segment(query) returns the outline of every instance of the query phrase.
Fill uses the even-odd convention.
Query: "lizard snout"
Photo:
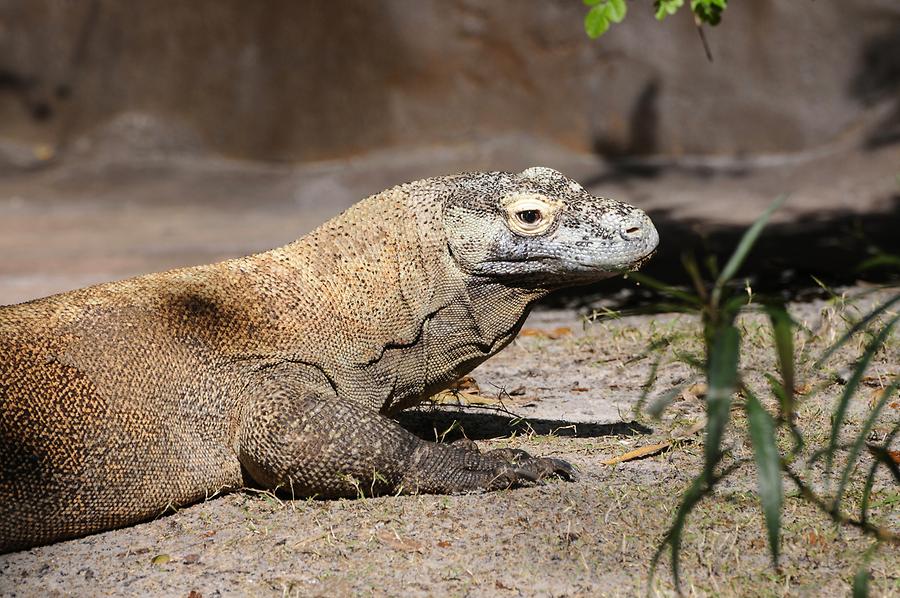
[[[625,241],[632,245],[639,244],[646,253],[652,252],[658,244],[659,239],[657,230],[648,216],[643,211],[635,210],[635,212],[623,221],[619,227],[619,236]]]

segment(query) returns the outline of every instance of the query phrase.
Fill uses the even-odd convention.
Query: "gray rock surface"
[[[250,4],[237,0],[204,0],[187,4],[171,0],[153,2],[9,0],[0,3],[0,132],[18,140],[63,147],[123,112],[140,111],[180,123],[217,152],[258,159],[303,160],[344,157],[375,149],[449,144],[518,132],[581,150],[604,154],[734,154],[809,149],[863,128],[874,143],[898,136],[900,76],[900,4],[891,0],[840,2],[789,2],[770,0],[731,3],[720,26],[707,31],[715,62],[709,64],[687,10],[661,24],[653,20],[651,2],[630,2],[628,19],[595,42],[586,37],[581,23],[587,9],[578,1],[488,2],[471,0],[303,2],[284,0]],[[885,107],[885,115],[867,113],[872,106]]]

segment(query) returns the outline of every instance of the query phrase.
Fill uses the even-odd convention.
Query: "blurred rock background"
[[[857,276],[855,265],[875,248],[896,250],[900,183],[900,4],[894,0],[827,2],[770,0],[732,1],[720,26],[705,31],[715,60],[709,63],[687,9],[662,23],[654,20],[651,0],[629,1],[629,17],[598,40],[588,40],[581,25],[586,9],[579,0],[237,1],[0,0],[0,279],[0,303],[17,301],[93,282],[261,250],[295,238],[359,198],[405,180],[464,169],[519,169],[538,163],[557,167],[603,193],[650,208],[664,232],[657,271],[673,272],[682,248],[721,251],[781,191],[794,194],[757,262],[802,283],[810,272],[842,282]]]

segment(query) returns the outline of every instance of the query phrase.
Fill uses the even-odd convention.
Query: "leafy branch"
[[[600,37],[608,30],[611,24],[622,23],[627,13],[627,5],[625,0],[583,0],[584,4],[590,8],[584,19],[585,32],[593,39]],[[727,0],[690,0],[690,9],[694,16],[695,22],[698,28],[705,24],[714,26],[720,23],[723,11],[727,8]],[[685,0],[654,0],[655,19],[662,21],[667,17],[675,14],[685,4]]]
[[[628,10],[625,0],[583,0],[584,4],[590,8],[584,19],[584,25],[585,31],[590,38],[596,39],[605,33],[613,23],[622,23]],[[704,24],[713,26],[720,23],[723,11],[726,9],[728,0],[690,0],[690,9],[693,15],[695,25],[707,58],[711,63],[713,59],[712,53],[703,28]],[[685,0],[654,0],[654,6],[656,19],[661,21],[677,12],[684,6]]]

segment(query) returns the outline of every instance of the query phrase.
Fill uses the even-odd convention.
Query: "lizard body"
[[[653,251],[659,238],[646,214],[625,204],[594,197],[556,171],[534,167],[521,173],[470,173],[406,183],[362,201],[294,243],[261,254],[95,286],[0,309],[0,553],[139,522],[222,491],[254,484],[299,496],[337,497],[390,492],[452,492],[500,488],[572,470],[565,462],[504,449],[483,454],[470,446],[435,444],[418,439],[388,417],[443,388],[513,340],[534,302],[553,289],[597,280],[636,266]]]

